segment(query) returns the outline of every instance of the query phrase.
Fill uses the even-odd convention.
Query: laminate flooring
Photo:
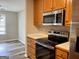
[[[25,48],[24,45],[17,40],[12,41],[0,42],[0,59],[28,59],[24,56],[25,52]]]

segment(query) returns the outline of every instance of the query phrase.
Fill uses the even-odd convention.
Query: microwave
[[[65,23],[65,10],[63,9],[59,10],[56,10],[52,12],[46,13],[43,14],[43,25],[64,25]]]

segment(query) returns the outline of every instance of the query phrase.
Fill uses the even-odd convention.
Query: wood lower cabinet
[[[36,59],[36,50],[35,39],[29,38],[28,36],[27,41],[27,54],[30,59]]]
[[[65,9],[66,11],[65,16],[66,14],[65,19],[65,26],[70,27],[71,22],[72,18],[72,0],[67,0],[67,4]]]
[[[61,49],[56,48],[56,54],[55,58],[58,59],[68,59],[68,52]]]

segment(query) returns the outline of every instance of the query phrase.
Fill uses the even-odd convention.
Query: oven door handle
[[[47,44],[43,44],[39,42],[35,42],[38,44],[46,48],[50,49],[55,50],[55,47],[46,45]]]

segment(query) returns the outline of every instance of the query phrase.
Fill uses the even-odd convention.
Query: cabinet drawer
[[[67,59],[67,52],[64,51],[59,49],[56,49],[56,56],[57,56]]]
[[[56,59],[64,59],[58,56],[56,56]]]

